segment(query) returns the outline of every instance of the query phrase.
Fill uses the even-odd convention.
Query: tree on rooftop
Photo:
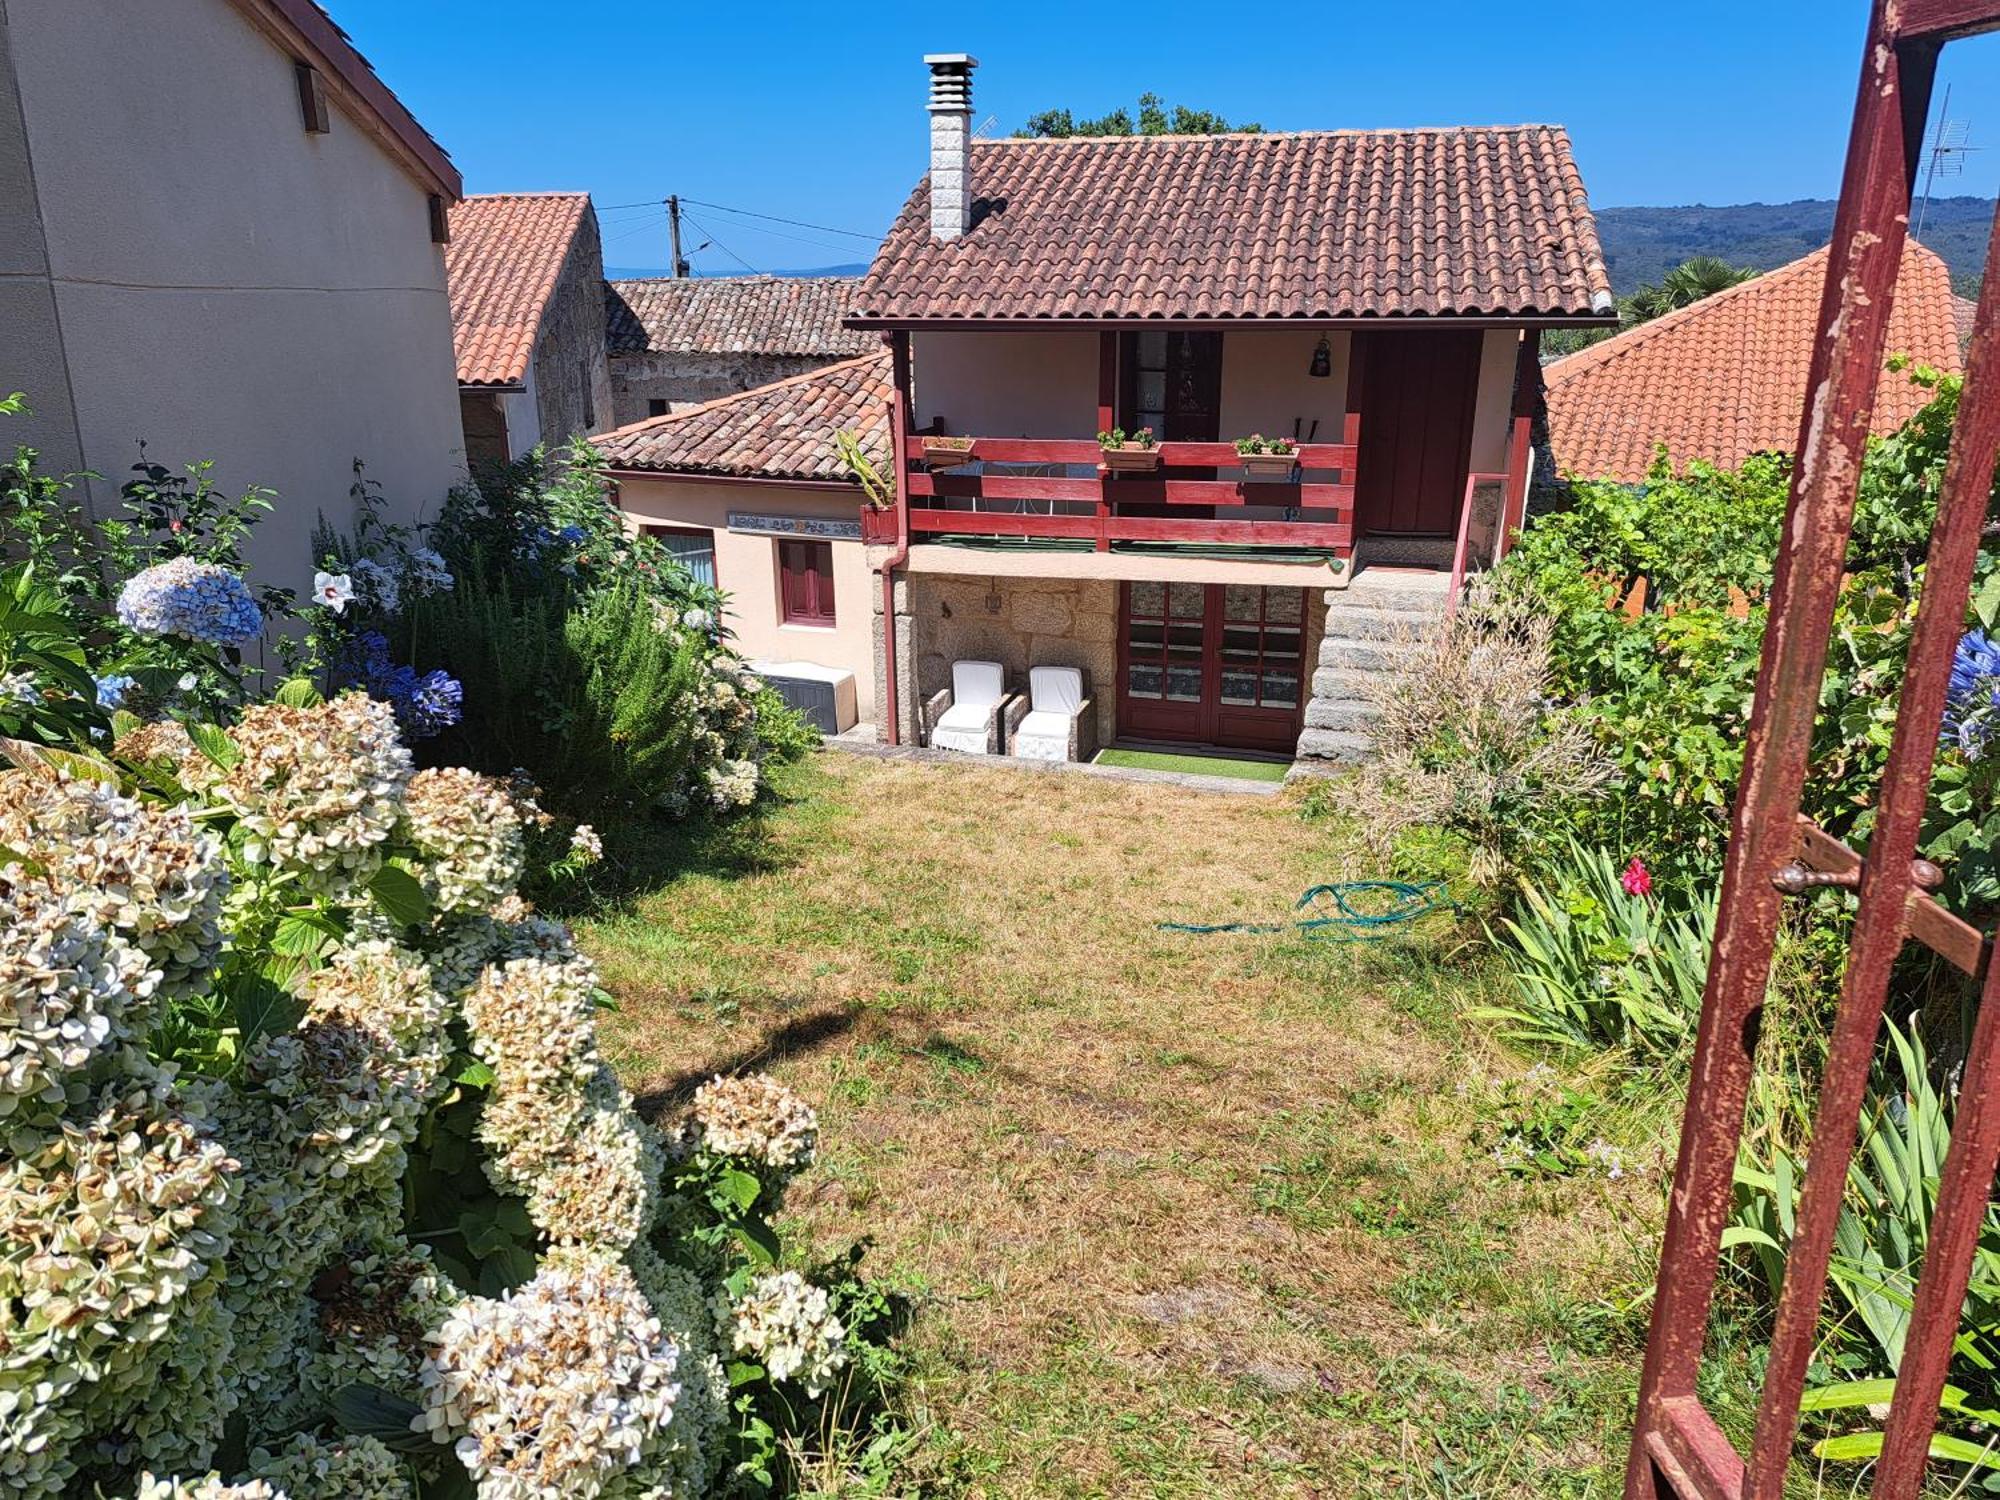
[[[1185,135],[1261,132],[1261,126],[1256,123],[1233,124],[1217,112],[1176,105],[1169,108],[1157,94],[1149,92],[1139,96],[1137,116],[1121,106],[1095,118],[1077,119],[1071,110],[1064,108],[1047,110],[1034,115],[1025,122],[1019,135],[1032,138]]]

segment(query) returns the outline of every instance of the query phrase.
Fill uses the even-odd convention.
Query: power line
[[[684,214],[683,218],[700,232],[717,248],[722,250],[754,276],[762,274],[746,260],[725,244],[711,231],[690,215]]]

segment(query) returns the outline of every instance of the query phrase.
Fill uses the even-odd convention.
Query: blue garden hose
[[[1157,925],[1160,930],[1198,934],[1303,932],[1310,940],[1379,941],[1385,935],[1382,929],[1414,921],[1442,910],[1459,910],[1444,881],[1409,882],[1394,880],[1368,880],[1317,885],[1306,890],[1295,903],[1294,911],[1315,911],[1316,915],[1280,923],[1253,923],[1239,922],[1208,924],[1162,922]]]

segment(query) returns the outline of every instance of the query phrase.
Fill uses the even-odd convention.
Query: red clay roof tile
[[[743,353],[771,355],[852,357],[878,349],[878,335],[843,327],[841,319],[858,277],[751,277],[655,278],[612,281],[606,283],[607,342],[611,353]]]
[[[975,221],[964,238],[941,244],[930,237],[927,182],[916,187],[857,292],[851,319],[866,326],[966,319],[1321,319],[1390,316],[1535,316],[1582,320],[1609,309],[1610,287],[1594,224],[1566,132],[1558,126],[974,142],[969,149]]]
[[[592,209],[586,193],[552,192],[468,196],[449,210],[450,243],[444,248],[460,385],[518,385],[526,379],[540,323],[577,234]]]
[[[833,441],[837,431],[854,430],[870,460],[885,471],[891,461],[887,410],[892,388],[890,357],[880,351],[729,396],[688,411],[646,419],[592,439],[614,470],[853,482]]]
[[[1822,250],[1551,363],[1544,370],[1551,444],[1556,465],[1565,474],[1635,483],[1644,479],[1660,442],[1676,466],[1698,459],[1729,468],[1755,452],[1790,450],[1797,439],[1828,253]],[[1962,367],[1948,269],[1934,253],[1912,241],[1906,246],[1889,327],[1888,349],[1956,374]],[[1879,433],[1899,427],[1926,399],[1904,373],[1883,372],[1871,426]]]

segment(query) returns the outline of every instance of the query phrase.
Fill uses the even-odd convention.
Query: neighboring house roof
[[[854,430],[870,460],[885,470],[891,460],[887,410],[893,384],[889,355],[879,351],[732,395],[680,413],[646,419],[592,439],[613,469],[755,478],[854,482],[833,441],[837,431]]]
[[[473,195],[451,208],[450,241],[445,250],[459,383],[463,386],[519,386],[526,380],[539,327],[575,238],[591,209],[587,193],[553,192]]]
[[[1581,477],[1640,482],[1651,465],[1655,445],[1662,442],[1675,465],[1699,459],[1728,468],[1754,452],[1791,450],[1797,439],[1828,256],[1826,248],[1549,364],[1544,372],[1551,447],[1558,470]],[[1955,373],[1961,366],[1948,269],[1934,253],[1910,240],[1906,245],[1888,332],[1888,349]],[[1892,431],[1924,403],[1925,395],[1904,373],[1883,372],[1873,415],[1874,431]]]
[[[429,189],[454,200],[462,195],[461,176],[445,151],[374,71],[346,34],[316,0],[234,0],[237,8],[284,49],[319,68],[330,92],[363,117],[363,123],[375,126],[393,155]]]
[[[1567,133],[1558,126],[1509,127],[972,142],[967,162],[974,224],[960,240],[936,242],[930,233],[927,179],[904,206],[854,299],[854,321],[870,326],[958,320],[1309,319],[1530,316],[1580,320],[1608,314],[1613,294]]]
[[[1952,312],[1955,328],[1962,354],[1967,350],[1974,330],[1978,305],[1976,301],[1954,294],[1952,298]]]
[[[880,342],[875,335],[843,327],[841,320],[858,277],[758,277],[654,278],[606,282],[607,345],[610,353],[744,353],[761,355],[844,357],[872,352]]]

